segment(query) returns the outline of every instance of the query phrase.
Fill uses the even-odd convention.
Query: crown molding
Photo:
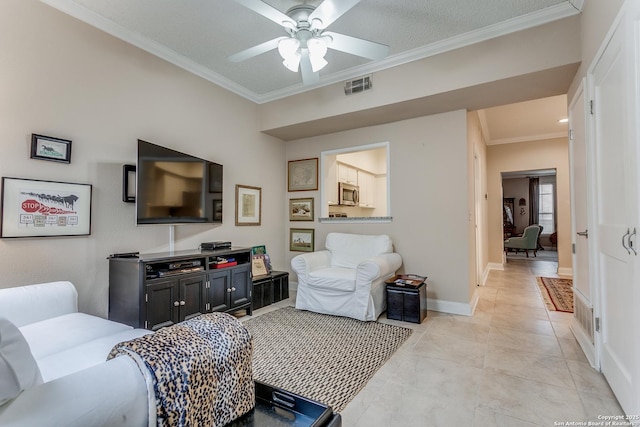
[[[112,21],[76,3],[72,0],[40,0],[41,2],[115,37],[169,62],[191,73],[217,85],[253,102],[260,103],[260,97],[255,93],[200,64],[183,56],[161,44],[141,35],[126,29]]]
[[[39,0],[58,10],[171,63],[187,71],[257,104],[261,104],[295,95],[315,89],[394,67],[505,35],[576,15],[581,11],[585,0],[572,0],[477,30],[456,36],[374,62],[321,77],[320,82],[314,85],[305,85],[301,83],[264,94],[258,94],[240,85],[204,66],[146,37],[126,29],[112,21],[70,0]]]
[[[542,140],[562,138],[568,138],[567,132],[553,132],[555,133],[527,135],[519,137],[511,138],[506,138],[491,140],[487,140],[486,145],[497,145],[514,143],[525,142],[537,141]]]
[[[293,86],[259,96],[261,103],[272,101],[290,96],[315,88],[329,85],[352,79],[365,74],[370,74],[443,53],[468,46],[494,38],[531,28],[576,15],[580,13],[568,0],[567,2],[547,8],[477,30],[469,32],[386,58],[382,60],[338,72],[325,77],[321,77],[320,82],[312,87],[303,85]],[[575,4],[584,0],[574,0]]]

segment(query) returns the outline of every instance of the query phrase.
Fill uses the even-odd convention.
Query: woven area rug
[[[539,288],[546,305],[549,310],[573,313],[573,296],[572,281],[571,279],[559,278],[537,277]]]
[[[374,322],[362,322],[354,319],[320,314],[298,310],[293,307],[285,307],[243,322],[254,338],[254,356],[253,361],[254,379],[329,405],[335,411],[342,411],[374,374],[411,334],[411,329]]]

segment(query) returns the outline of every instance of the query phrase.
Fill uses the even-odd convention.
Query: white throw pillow
[[[16,326],[4,317],[0,317],[0,406],[13,399],[17,396],[24,390],[42,382],[41,374],[35,360],[32,355],[28,344],[19,330]]]

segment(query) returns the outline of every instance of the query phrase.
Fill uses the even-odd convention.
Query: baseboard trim
[[[433,299],[427,299],[427,310],[459,315],[472,316],[478,303],[479,297],[477,290],[473,294],[472,300],[468,303],[464,303]]]
[[[470,303],[461,303],[427,298],[427,310],[459,315],[472,316],[479,301],[479,296],[477,288]],[[294,281],[289,281],[289,291],[296,291],[298,283]]]
[[[557,274],[563,276],[573,276],[573,272],[572,268],[567,268],[565,267],[561,268],[559,267],[557,271]]]
[[[488,279],[489,273],[490,273],[491,269],[489,265],[487,265],[484,270],[481,278],[481,282],[480,284],[481,286],[485,286]]]
[[[499,270],[504,271],[504,265],[501,263],[488,263],[487,265],[487,269],[492,270]]]
[[[598,371],[600,371],[600,367],[596,366],[595,357],[595,347],[588,336],[583,330],[578,321],[574,318],[572,322],[569,326],[573,334],[591,366]]]

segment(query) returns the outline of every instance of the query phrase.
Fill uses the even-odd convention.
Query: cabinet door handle
[[[236,291],[236,288],[234,287],[231,288],[232,291]]]
[[[588,238],[588,229],[584,230],[586,231],[581,232],[577,232],[578,237],[579,236],[582,236]]]
[[[232,290],[231,288],[227,288],[227,292],[229,293],[233,291]]]
[[[628,246],[630,251],[632,251],[636,257],[638,253],[637,251],[633,246],[633,244],[632,237],[636,236],[637,232],[636,233],[636,228],[634,227],[633,231],[629,236],[627,242],[628,240]]]
[[[183,299],[181,302],[180,300],[180,306],[182,306],[186,305],[186,303]]]
[[[181,304],[180,303],[179,301],[174,301],[173,305],[177,307]]]

